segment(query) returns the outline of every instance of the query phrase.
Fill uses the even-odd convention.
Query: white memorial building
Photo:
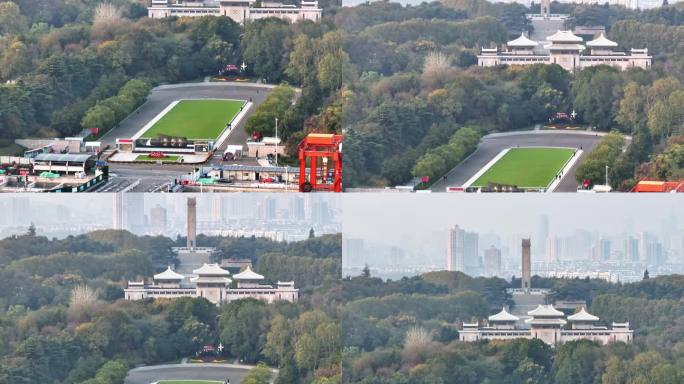
[[[299,6],[273,2],[261,2],[259,6],[255,0],[151,0],[151,4],[148,8],[148,17],[157,19],[174,16],[183,17],[218,16],[226,16],[241,24],[254,20],[273,17],[287,20],[293,23],[302,20],[307,20],[318,22],[321,18],[322,10],[318,5],[318,1],[308,1],[302,0]]]
[[[556,64],[571,72],[596,65],[608,65],[624,70],[632,68],[641,68],[645,69],[651,66],[652,57],[648,55],[648,49],[632,49],[627,53],[616,50],[618,44],[606,38],[603,33],[593,40],[586,42],[582,38],[569,31],[559,31],[547,38],[547,43],[543,44],[530,39],[523,34],[518,38],[508,42],[504,49],[494,48],[482,48],[481,53],[478,57],[478,65],[482,67],[505,65]]]
[[[528,312],[529,318],[524,321],[525,326],[518,326],[520,318],[507,312],[504,307],[501,312],[489,317],[486,325],[482,326],[477,323],[463,323],[462,330],[459,330],[459,337],[461,341],[472,342],[480,340],[510,340],[522,338],[529,339],[537,338],[552,346],[560,344],[564,342],[582,339],[586,339],[598,342],[603,345],[615,342],[631,343],[633,339],[633,331],[629,329],[629,323],[613,323],[611,328],[598,324],[599,318],[590,314],[583,308],[579,312],[566,317],[564,313],[555,309],[552,305],[539,305],[537,308]]]
[[[277,282],[276,286],[260,283],[265,278],[248,267],[240,273],[231,276],[230,272],[222,268],[217,264],[205,264],[194,270],[193,275],[187,276],[177,273],[169,267],[164,271],[153,276],[153,282],[147,285],[144,281],[134,282],[128,282],[128,287],[124,290],[125,300],[139,300],[150,298],[203,297],[217,305],[239,299],[252,298],[269,303],[280,301],[296,302],[298,298],[298,291],[295,287],[293,281],[287,282]]]

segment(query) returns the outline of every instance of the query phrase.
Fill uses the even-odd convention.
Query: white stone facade
[[[545,45],[531,40],[523,35],[516,39],[508,42],[503,50],[496,48],[482,48],[478,60],[478,65],[484,67],[503,65],[528,65],[540,63],[547,64],[557,64],[571,72],[598,65],[608,65],[624,70],[632,68],[641,68],[646,69],[651,66],[652,57],[648,55],[648,49],[631,49],[629,54],[615,50],[618,44],[609,40],[602,34],[597,38],[585,43],[581,37],[575,35],[570,31],[559,31],[553,35],[548,37]]]
[[[566,318],[564,314],[556,309],[551,305],[541,305],[537,308],[528,312],[529,318],[523,322],[528,326],[524,327],[518,326],[520,319],[504,310],[488,318],[488,324],[482,327],[477,323],[463,323],[463,328],[459,332],[459,340],[467,342],[473,342],[481,340],[499,340],[530,339],[537,338],[550,345],[554,346],[569,341],[584,339],[592,340],[604,345],[616,342],[633,343],[633,332],[629,327],[629,323],[613,323],[611,328],[597,325],[599,318],[586,312],[584,308],[579,312]],[[570,323],[570,328],[566,325]]]
[[[124,294],[126,300],[140,300],[150,298],[157,298],[168,299],[184,297],[203,297],[217,305],[240,299],[251,298],[270,303],[281,301],[296,302],[298,298],[298,290],[293,282],[277,282],[276,286],[259,283],[264,277],[255,273],[248,267],[246,271],[237,274],[230,278],[230,272],[221,268],[216,264],[205,264],[201,267],[193,271],[194,277],[178,274],[169,268],[165,271],[154,276],[152,284],[147,284],[143,281],[139,282],[129,282]],[[236,287],[230,288],[234,278]],[[189,284],[185,281],[189,279]]]
[[[188,1],[178,0],[153,0],[148,9],[148,18],[162,18],[174,16],[183,17],[226,16],[241,24],[254,20],[271,17],[287,20],[293,23],[303,20],[318,22],[321,18],[322,10],[318,5],[318,1],[301,1],[300,6],[289,5],[271,2],[263,2],[257,8],[255,0],[221,0],[214,2],[207,0]]]

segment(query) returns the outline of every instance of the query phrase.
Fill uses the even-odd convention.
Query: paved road
[[[247,373],[251,367],[246,367],[212,364],[176,364],[137,368],[130,371],[123,384],[149,384],[161,380],[215,380],[222,381],[229,377],[231,384],[239,384]]]
[[[576,191],[577,184],[575,180],[575,172],[578,165],[583,159],[594,147],[601,137],[582,133],[578,133],[543,131],[524,131],[500,135],[490,135],[483,138],[475,152],[471,156],[451,170],[447,175],[447,181],[440,180],[433,184],[430,189],[435,192],[444,192],[447,186],[452,187],[460,187],[479,170],[483,167],[495,156],[505,148],[520,146],[549,146],[583,148],[582,156],[565,176],[557,188],[555,192],[572,192]]]
[[[101,138],[102,142],[113,148],[117,138],[130,138],[172,102],[180,99],[201,98],[220,98],[246,100],[252,99],[254,104],[249,114],[265,99],[272,87],[268,85],[225,83],[185,83],[156,87],[150,94],[146,102],[129,116],[121,122],[119,126],[113,129]],[[244,128],[245,117],[230,135],[226,143],[244,145],[247,138]]]

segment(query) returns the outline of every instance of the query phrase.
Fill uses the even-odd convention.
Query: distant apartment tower
[[[187,248],[193,250],[196,246],[196,227],[197,223],[196,208],[196,198],[192,197],[187,199]]]
[[[521,255],[522,259],[522,267],[521,288],[524,290],[529,290],[531,287],[531,241],[528,237],[527,239],[522,239],[522,251]]]
[[[145,225],[144,194],[140,193],[127,193],[124,195],[125,203],[125,214],[126,222],[123,229],[128,229],[129,231],[136,232],[144,229]]]
[[[630,236],[625,239],[624,252],[624,261],[631,262],[639,262],[639,240],[631,236]]]
[[[447,255],[447,270],[452,271],[460,271],[475,276],[480,268],[479,249],[478,250],[479,236],[477,233],[467,232],[455,224],[448,232]]]
[[[607,261],[611,259],[611,241],[608,239],[603,238],[599,240],[599,257],[600,261]]]
[[[257,204],[259,212],[259,218],[263,220],[272,220],[276,219],[276,212],[277,210],[276,201],[273,197],[265,196],[262,201]]]
[[[304,199],[301,197],[296,195],[291,198],[290,205],[290,209],[291,219],[301,221],[305,219],[305,206]]]
[[[546,239],[546,245],[545,260],[549,263],[553,263],[559,261],[559,254],[560,246],[558,237],[554,236],[548,236]]]
[[[113,219],[112,228],[116,230],[120,230],[124,229],[123,220],[124,222],[123,201],[123,194],[119,192],[113,195]]]
[[[222,221],[223,215],[223,194],[219,193],[212,193],[211,198],[211,218],[213,223],[218,223]]]
[[[447,271],[464,271],[463,252],[463,230],[457,225],[455,225],[448,230],[447,259]]]
[[[167,211],[163,206],[157,205],[150,209],[150,226],[153,233],[164,234],[166,230],[167,226]]]
[[[490,277],[499,276],[501,269],[501,250],[497,248],[492,245],[484,253],[484,272],[485,276]]]
[[[311,206],[311,221],[318,225],[324,225],[330,222],[330,217],[332,216],[332,212],[327,202],[321,199],[316,198],[312,201]]]

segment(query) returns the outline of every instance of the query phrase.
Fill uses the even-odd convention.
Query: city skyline
[[[651,268],[653,273],[680,273],[684,266],[684,230],[680,219],[684,211],[670,194],[654,199],[648,196],[613,196],[610,200],[596,195],[559,195],[540,201],[529,195],[490,196],[485,200],[465,195],[440,197],[433,195],[428,199],[415,195],[408,198],[413,210],[405,211],[406,197],[385,196],[381,199],[371,197],[360,199],[346,195],[343,212],[343,269],[345,275],[353,275],[367,263],[378,275],[395,278],[436,270],[458,270],[474,276],[520,276],[520,241],[528,237],[531,241],[532,273],[548,276],[594,276],[615,281],[633,280],[642,275],[645,268]],[[639,207],[637,211],[629,211],[634,206]]]
[[[318,233],[340,233],[339,198],[331,195],[247,194],[127,194],[82,195],[66,194],[35,195],[29,196],[0,195],[0,209],[8,213],[0,219],[0,238],[24,232],[33,223],[38,234],[58,238],[101,229],[124,229],[139,235],[163,235],[169,237],[184,235],[186,230],[187,198],[192,197],[197,198],[197,234],[224,236],[249,236],[266,237],[276,240],[294,240],[305,238],[312,227]]]

